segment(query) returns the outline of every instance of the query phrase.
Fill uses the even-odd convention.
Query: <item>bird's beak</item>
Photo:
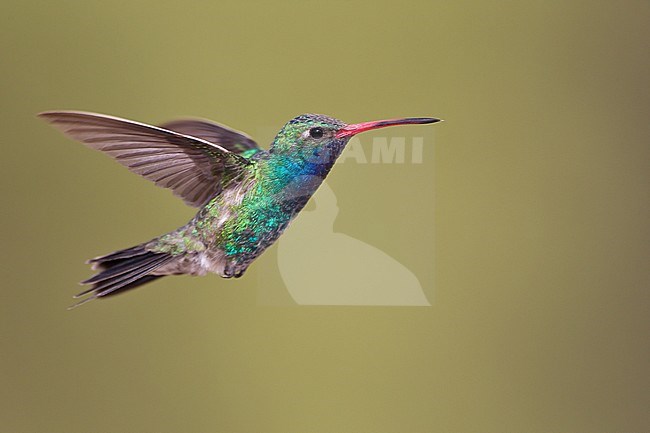
[[[404,118],[400,119],[394,119],[374,121],[347,125],[337,131],[336,138],[343,138],[350,137],[359,133],[370,130],[391,126],[411,124],[427,124],[439,122],[442,119],[432,118]]]

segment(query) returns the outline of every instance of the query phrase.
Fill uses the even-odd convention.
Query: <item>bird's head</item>
[[[325,178],[351,137],[361,132],[396,125],[436,123],[439,119],[432,118],[409,118],[385,120],[353,124],[347,124],[341,121],[327,116],[314,114],[303,114],[289,121],[278,133],[270,149],[271,158],[267,161],[272,168],[266,176],[276,193],[277,200],[287,205],[287,213],[301,209]]]
[[[427,124],[437,122],[441,119],[431,118],[407,118],[373,121],[355,124],[347,124],[337,119],[317,114],[302,114],[289,121],[278,133],[271,147],[271,153],[286,155],[319,164],[332,165],[351,137],[362,132],[390,126],[413,124]]]

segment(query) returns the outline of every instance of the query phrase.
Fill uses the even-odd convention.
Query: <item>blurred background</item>
[[[308,2],[244,2],[4,1],[0,7],[2,145],[2,274],[0,296],[0,431],[7,432],[497,432],[640,432],[649,430],[650,184],[649,2],[643,1],[604,1]],[[339,209],[333,229],[385,251],[418,276],[431,307],[305,307],[290,303],[277,268],[277,246],[265,253],[241,280],[225,281],[216,276],[167,278],[122,296],[66,312],[79,281],[90,275],[85,259],[144,241],[187,222],[194,212],[168,192],[128,172],[109,158],[63,137],[34,115],[48,109],[91,110],[156,124],[184,114],[210,118],[254,135],[264,147],[287,120],[303,112],[323,113],[351,122],[402,116],[439,116],[447,121],[435,126],[435,143],[425,148],[422,165],[341,164],[328,179]]]

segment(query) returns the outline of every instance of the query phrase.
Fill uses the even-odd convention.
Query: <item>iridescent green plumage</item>
[[[305,114],[292,119],[278,133],[268,151],[261,149],[250,137],[222,125],[203,120],[179,120],[157,127],[99,114],[76,112],[49,112],[40,114],[68,135],[110,155],[136,173],[172,190],[189,204],[200,208],[195,217],[183,227],[145,243],[91,260],[93,267],[102,271],[82,283],[93,285],[79,295],[91,294],[83,302],[129,289],[165,275],[181,274],[200,275],[212,272],[227,278],[241,276],[255,259],[278,238],[324,180],[352,135],[363,131],[393,125],[431,123],[439,120],[430,118],[412,118],[348,125],[336,119],[321,115]]]
[[[152,251],[170,253],[176,255],[202,252],[208,250],[221,252],[214,255],[211,270],[225,277],[238,277],[242,275],[250,263],[278,238],[296,214],[301,210],[327,174],[348,140],[336,140],[333,135],[336,130],[344,126],[342,122],[325,116],[303,115],[292,120],[278,133],[268,152],[263,150],[248,150],[250,160],[254,163],[248,173],[239,179],[225,191],[208,202],[188,225],[171,234],[162,237],[147,245]],[[319,128],[329,131],[329,144],[322,139],[315,139],[304,132],[313,128]],[[325,158],[322,152],[329,149]]]

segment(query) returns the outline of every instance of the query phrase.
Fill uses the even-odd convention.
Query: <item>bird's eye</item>
[[[318,127],[314,127],[316,128],[312,128],[309,130],[309,134],[312,138],[316,139],[319,139],[323,137],[324,133],[322,128]]]

